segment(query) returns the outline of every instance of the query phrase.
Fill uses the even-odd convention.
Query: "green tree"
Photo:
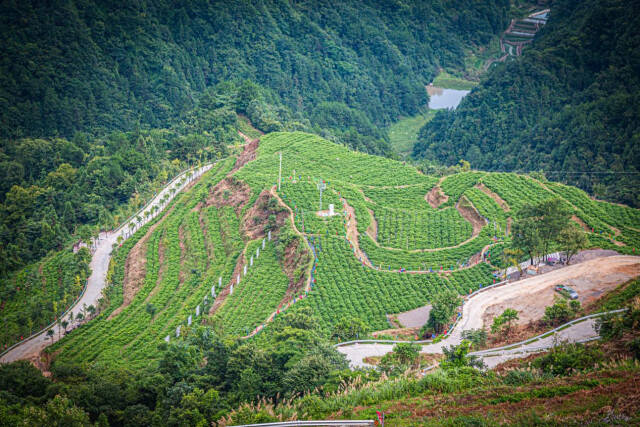
[[[523,218],[513,223],[511,231],[512,245],[515,249],[520,250],[528,255],[532,264],[533,264],[534,258],[540,254],[542,246],[542,243],[537,229],[538,223],[532,218]]]
[[[421,334],[424,336],[430,330],[438,334],[442,333],[445,327],[450,321],[456,309],[461,303],[461,298],[454,291],[445,291],[435,296],[432,302],[432,307],[426,324],[422,327]]]
[[[491,327],[491,332],[496,333],[500,332],[504,330],[508,335],[510,331],[513,321],[518,320],[518,313],[515,309],[507,308],[500,315],[495,317],[493,323]]]
[[[568,226],[559,233],[557,240],[566,257],[566,264],[568,265],[572,257],[579,252],[588,246],[589,242],[586,233],[576,227]]]
[[[483,368],[484,364],[478,356],[468,355],[471,348],[471,342],[467,340],[463,340],[460,344],[456,346],[444,347],[442,348],[445,358],[440,364],[440,367],[446,370],[465,367]]]
[[[365,336],[369,331],[367,324],[359,318],[351,317],[352,318],[343,317],[334,325],[331,337],[333,339],[337,339],[341,341],[352,340]]]

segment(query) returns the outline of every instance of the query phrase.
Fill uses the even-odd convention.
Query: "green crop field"
[[[511,243],[506,231],[509,218],[518,219],[518,210],[526,204],[557,197],[594,231],[588,233],[590,245],[631,253],[640,241],[640,215],[637,210],[593,200],[581,190],[516,174],[468,171],[445,177],[439,185],[450,200],[433,210],[424,197],[438,182],[438,178],[419,173],[415,168],[394,160],[354,152],[312,134],[297,132],[262,135],[256,158],[233,172],[234,158],[220,163],[170,205],[171,212],[155,226],[146,243],[145,278],[128,306],[110,317],[124,300],[122,288],[127,258],[135,242],[147,233],[152,224],[143,227],[115,253],[110,270],[106,306],[97,319],[71,333],[53,347],[61,361],[125,363],[135,366],[149,364],[158,354],[158,346],[167,335],[173,341],[179,325],[182,336],[190,334],[186,319],[210,323],[229,337],[243,336],[265,323],[276,310],[309,307],[317,314],[325,331],[345,316],[358,317],[373,330],[389,328],[386,315],[413,309],[430,302],[437,293],[450,289],[462,294],[494,282],[495,265],[502,265],[499,254]],[[308,275],[308,261],[286,266],[294,251],[289,249],[291,235],[300,241],[296,250],[316,251],[310,289],[292,289],[291,270]],[[214,187],[225,178],[245,187],[246,193],[229,192],[229,201],[244,193],[244,204],[215,206],[208,202]],[[456,210],[457,203],[474,209],[487,220],[477,236],[472,236],[472,225]],[[258,225],[276,230],[280,220],[283,243],[276,233],[262,251],[262,238],[250,237],[247,230]],[[506,211],[477,186],[481,183],[503,199],[510,209]],[[258,206],[266,195],[265,191],[275,191],[280,200]],[[333,203],[337,215],[327,218],[318,214]],[[282,183],[277,191],[279,154],[282,153]],[[197,305],[203,313],[215,304],[214,314],[195,317]],[[318,182],[324,182],[323,201],[320,207]],[[230,295],[218,295],[233,283],[234,289]],[[496,261],[490,264],[483,261],[482,253]],[[215,284],[217,301],[210,293]],[[242,268],[249,263],[246,276]],[[308,249],[306,239],[314,246]]]

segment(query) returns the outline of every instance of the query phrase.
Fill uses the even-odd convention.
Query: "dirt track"
[[[578,292],[580,301],[583,305],[592,301],[620,284],[640,275],[640,258],[629,256],[611,256],[613,257],[598,258],[547,273],[539,276],[526,279],[518,283],[526,282],[527,288],[523,289],[503,287],[505,291],[496,296],[483,302],[483,310],[482,316],[485,323],[490,323],[494,316],[498,315],[507,308],[516,309],[519,313],[518,324],[525,324],[532,320],[540,319],[544,314],[545,307],[553,304],[557,294],[554,290],[555,284],[565,284],[570,286]],[[479,303],[474,300],[474,305]]]

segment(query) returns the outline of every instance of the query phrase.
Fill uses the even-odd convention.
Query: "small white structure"
[[[164,338],[165,342],[169,343],[170,341],[170,336],[168,335]]]
[[[334,208],[334,204],[329,204],[329,215],[330,217],[335,215]]]
[[[200,307],[199,304],[196,308],[195,313],[196,313],[196,317],[200,315]]]
[[[246,276],[247,272],[247,266],[245,263],[243,270],[243,276]]]
[[[263,237],[262,245],[262,249],[266,248],[265,247],[266,241]]]
[[[233,284],[230,285],[230,290],[229,295],[232,295],[233,291]]]
[[[211,289],[211,294],[214,299],[216,296],[215,289],[215,285],[213,285]]]
[[[179,325],[176,329],[176,337],[180,337],[181,327],[181,325]]]
[[[253,266],[253,256],[251,256],[250,261],[250,266]]]
[[[192,317],[193,316],[189,315],[187,321],[188,326],[190,326],[192,322]]]

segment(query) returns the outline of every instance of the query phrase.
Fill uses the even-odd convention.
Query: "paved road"
[[[519,346],[513,349],[499,351],[494,354],[482,355],[483,360],[489,369],[505,361],[515,358],[520,358],[537,351],[541,351],[553,347],[556,343],[565,342],[575,342],[599,336],[594,329],[595,320],[590,319],[585,321],[571,326],[550,336],[531,343]],[[386,344],[373,344],[356,344],[342,347],[338,347],[338,351],[346,355],[352,367],[369,367],[373,366],[362,361],[365,357],[376,356],[382,356],[391,351],[394,345]],[[443,346],[457,345],[460,341],[459,336],[457,338],[451,337],[436,344],[432,344],[422,345],[421,353],[442,353]]]
[[[97,246],[90,263],[92,272],[87,281],[87,286],[84,294],[80,300],[69,310],[75,314],[82,311],[83,307],[92,305],[96,306],[102,295],[102,291],[106,284],[106,275],[111,257],[112,247],[117,241],[118,235],[127,238],[129,230],[129,221],[123,227],[108,233],[101,233]],[[59,339],[62,335],[60,326],[55,325],[51,328],[54,332],[53,339],[47,336],[45,332],[24,341],[5,354],[0,359],[0,363],[8,363],[18,360],[36,358],[43,349]],[[185,172],[175,178],[161,190],[158,194],[142,211],[148,210],[154,206],[161,206],[161,198],[168,193],[169,201],[183,189],[189,182],[185,182],[172,196],[170,189],[184,176]],[[211,164],[198,168],[194,174],[194,178],[198,177],[211,168]],[[141,226],[153,219],[152,215],[145,219],[143,215]]]
[[[488,307],[516,297],[525,298],[540,290],[575,277],[588,277],[594,270],[613,270],[640,265],[640,257],[632,256],[613,256],[593,259],[580,264],[572,265],[537,276],[514,282],[479,293],[466,301],[463,307],[461,320],[452,332],[444,339],[436,344],[427,344],[422,346],[421,353],[442,353],[442,346],[458,345],[461,341],[462,331],[484,327],[482,316]],[[336,349],[346,355],[352,367],[362,367],[371,366],[363,362],[364,358],[371,356],[381,356],[393,350],[393,344],[363,343],[341,346]],[[582,324],[578,324],[560,332],[562,339],[574,341],[596,336],[595,331]],[[542,346],[546,341],[538,341],[530,346]],[[621,282],[628,280],[620,278]]]
[[[548,349],[554,347],[557,343],[568,342],[576,342],[598,337],[595,327],[596,319],[589,319],[582,322],[578,323],[560,331],[553,335],[528,344],[523,345],[513,349],[496,352],[495,355],[485,355],[481,356],[487,368],[492,368],[502,363],[511,359],[524,357],[530,354]]]

